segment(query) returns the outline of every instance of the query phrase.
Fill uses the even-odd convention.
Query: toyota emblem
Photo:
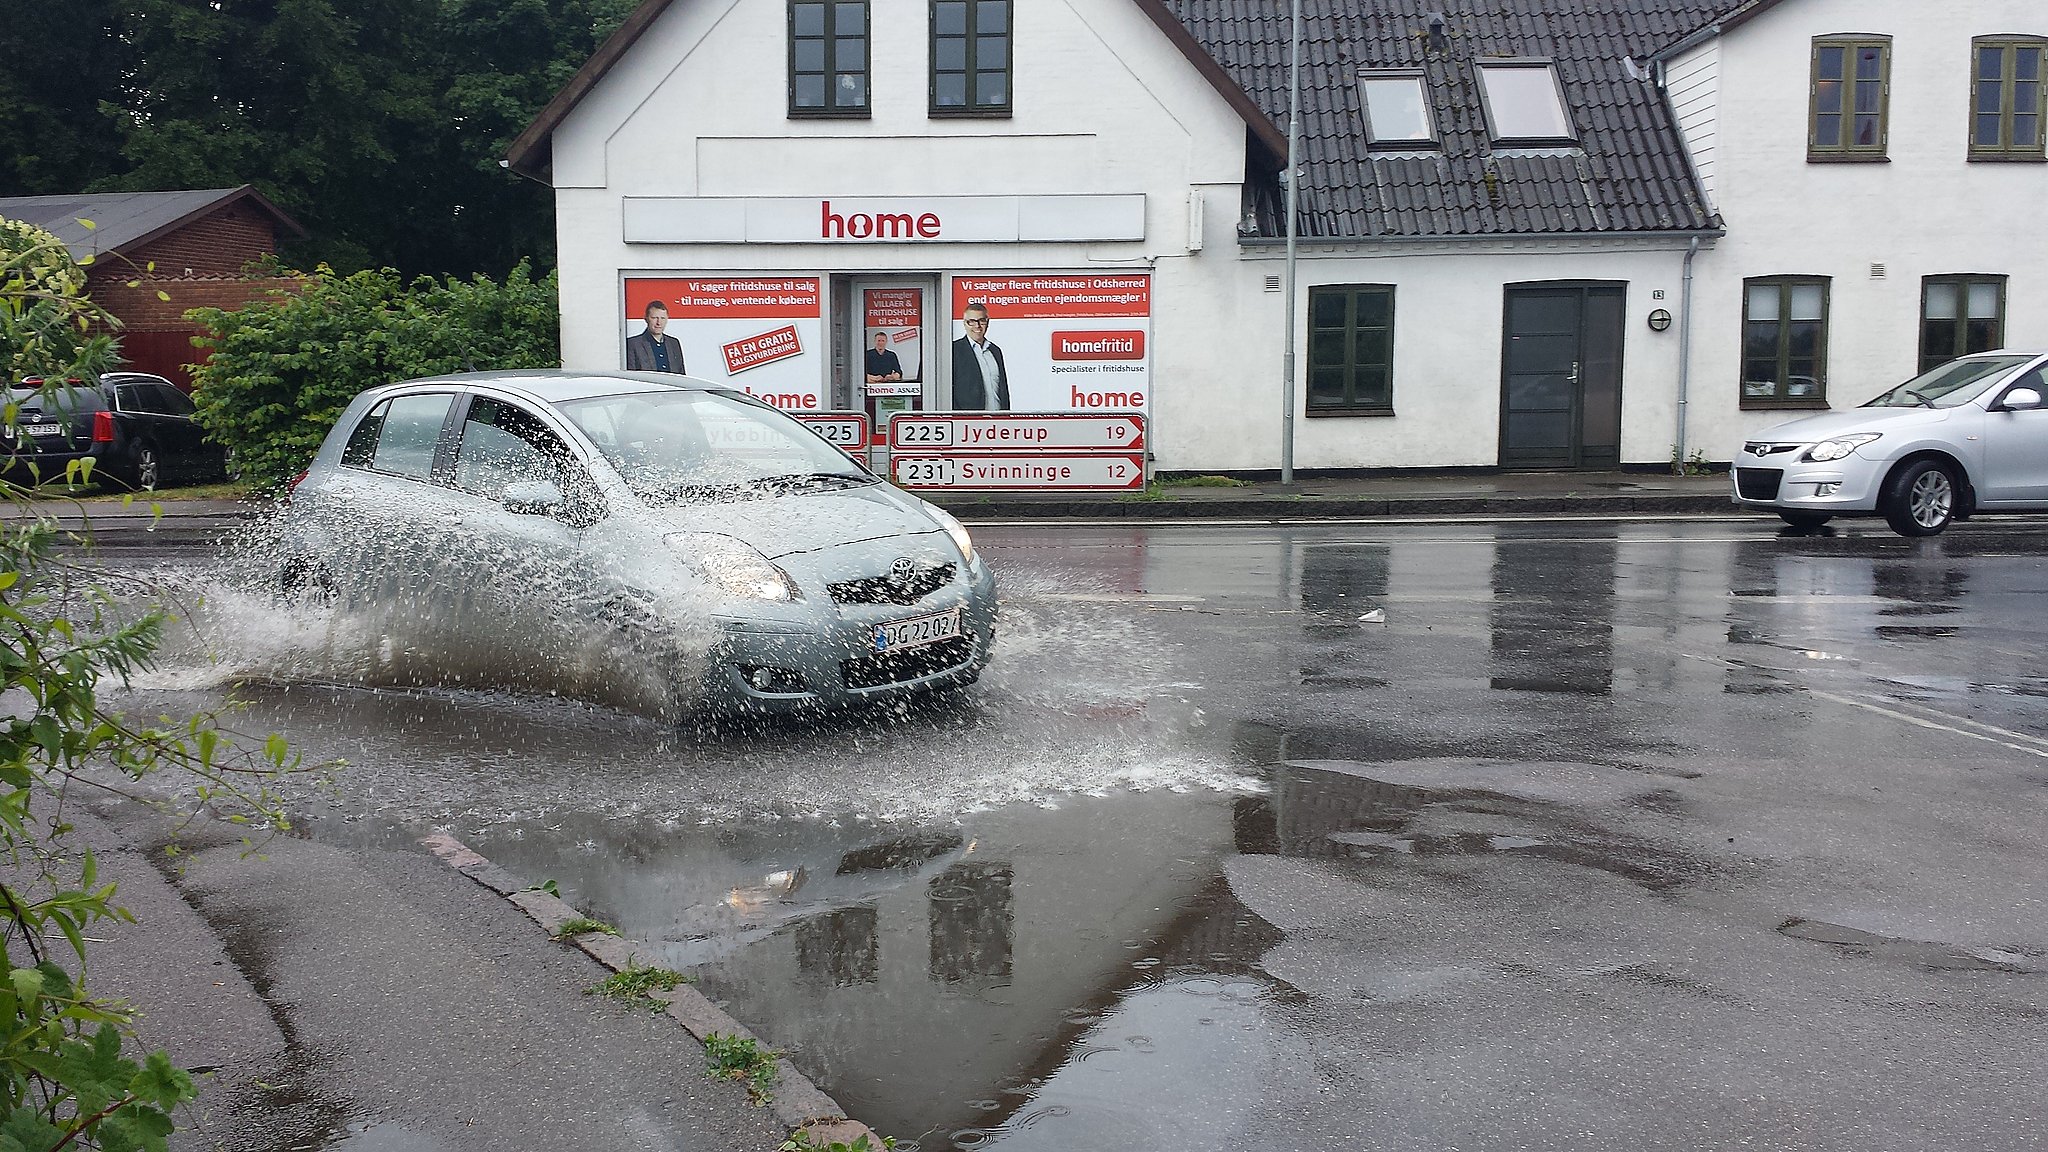
[[[915,574],[916,568],[914,561],[906,556],[895,560],[891,567],[891,580],[898,585],[907,585],[912,579]]]

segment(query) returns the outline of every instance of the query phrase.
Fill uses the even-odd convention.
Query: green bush
[[[71,256],[66,246],[53,234],[23,222],[0,218],[0,374],[9,385],[31,375],[90,375],[103,370],[113,361],[114,341],[108,330],[116,325],[112,317],[85,299],[86,271]]]
[[[213,354],[194,376],[199,421],[217,441],[232,447],[245,478],[258,488],[279,486],[305,467],[346,405],[364,389],[387,382],[468,370],[559,367],[560,361],[556,274],[537,280],[524,260],[500,284],[480,275],[470,280],[419,278],[407,284],[394,269],[368,270],[341,278],[325,267],[301,278],[297,291],[281,290],[236,310],[196,309],[187,314],[208,331],[194,342]]]

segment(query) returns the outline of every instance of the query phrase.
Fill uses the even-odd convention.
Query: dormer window
[[[1492,141],[1504,144],[1569,144],[1577,141],[1567,114],[1554,67],[1547,61],[1506,61],[1481,65],[1478,70]]]
[[[1360,76],[1360,95],[1369,145],[1376,148],[1426,148],[1435,146],[1437,139],[1423,75],[1418,72],[1367,72]]]

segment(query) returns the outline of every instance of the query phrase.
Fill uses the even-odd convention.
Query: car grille
[[[1750,442],[1745,444],[1743,453],[1761,458],[1773,455],[1796,451],[1801,445],[1797,444],[1773,444],[1766,442]]]
[[[1769,501],[1777,498],[1783,473],[1780,469],[1739,468],[1735,471],[1738,494],[1745,500]]]
[[[915,569],[902,581],[888,575],[862,578],[828,585],[828,592],[834,602],[844,604],[861,604],[912,605],[951,582],[955,572],[955,565],[949,563],[933,567]]]
[[[850,689],[868,689],[914,680],[959,666],[972,657],[974,640],[969,636],[958,636],[920,647],[844,660],[841,664],[844,685]]]

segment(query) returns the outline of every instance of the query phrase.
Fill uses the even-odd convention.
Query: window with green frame
[[[791,0],[789,11],[790,45],[789,68],[789,114],[793,117],[865,117],[870,115],[870,66],[869,3],[865,0]]]
[[[1392,414],[1392,364],[1395,287],[1388,285],[1311,286],[1309,296],[1307,415]]]
[[[1741,393],[1741,407],[1826,407],[1827,324],[1829,279],[1813,277],[1770,277],[1745,280]]]
[[[1012,107],[1012,0],[933,0],[931,11],[931,61],[930,110],[933,115],[1007,115]]]
[[[1923,372],[1961,356],[2002,348],[2006,277],[1984,275],[1930,276],[1923,280],[1920,368]]]
[[[1809,160],[1882,160],[1886,152],[1890,41],[1889,37],[1833,37],[1816,39],[1813,44],[1810,114]]]
[[[1972,122],[1969,154],[1972,159],[2013,160],[2048,160],[2048,151],[2044,151],[2044,123],[2048,117],[2048,39],[2027,37],[1986,37],[1973,40]]]

